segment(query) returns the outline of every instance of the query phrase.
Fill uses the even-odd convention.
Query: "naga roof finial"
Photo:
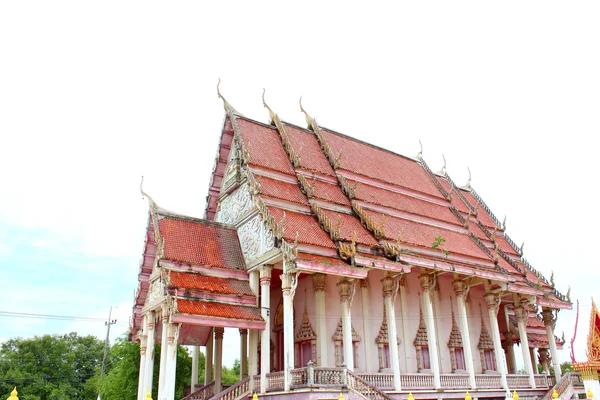
[[[268,109],[269,112],[269,116],[271,120],[271,122],[273,125],[276,118],[276,114],[273,111],[266,103],[265,99],[265,95],[266,89],[263,88],[263,92],[262,96],[263,106]]]
[[[305,120],[307,124],[308,129],[314,130],[313,123],[313,119],[304,109],[302,105],[302,95],[299,100],[300,109],[303,114],[304,112],[305,118]]]
[[[467,182],[465,186],[465,188],[469,189],[471,186],[471,178],[472,180],[471,172],[469,167],[467,167],[468,173],[468,178]]]
[[[524,241],[523,241],[519,249],[519,252],[522,257],[523,255],[524,245]]]
[[[231,105],[224,97],[221,93],[220,88],[219,89],[221,81],[219,77],[217,87],[217,91],[218,97],[222,100],[224,104],[224,108],[227,113],[231,113],[239,115],[242,115],[234,109]]]
[[[442,154],[443,161],[443,165],[441,169],[437,174],[441,176],[445,176],[446,174],[446,160],[444,154]]]
[[[423,146],[421,140],[419,139],[420,150],[416,157],[416,158],[420,160],[421,159],[422,159],[423,150]]]
[[[148,195],[145,191],[144,193],[143,186],[144,176],[142,176],[141,179],[140,186],[140,190],[142,195],[142,199],[146,198],[147,197],[150,203],[151,207],[156,205],[154,204],[156,204],[150,195]]]
[[[503,221],[501,225],[501,228],[504,232],[506,229],[506,216],[505,214]]]

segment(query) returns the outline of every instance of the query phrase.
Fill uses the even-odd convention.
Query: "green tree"
[[[129,342],[126,337],[118,338],[109,351],[105,376],[101,380],[99,369],[95,378],[96,386],[103,400],[136,400],[139,379],[140,347],[138,342]],[[185,387],[190,385],[191,369],[191,358],[186,348],[178,345],[176,375],[176,385],[175,398],[184,398]],[[157,398],[159,374],[160,354],[160,344],[156,344],[154,350],[153,393],[153,398]]]
[[[14,386],[18,386],[20,400],[46,400],[95,399],[95,388],[87,383],[88,379],[93,376],[101,362],[103,351],[103,342],[92,336],[78,336],[75,332],[65,335],[47,335],[26,339],[17,338],[6,341],[0,347],[0,396],[8,395]]]

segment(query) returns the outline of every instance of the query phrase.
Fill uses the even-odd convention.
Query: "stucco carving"
[[[243,253],[245,258],[248,262],[256,259],[274,248],[275,243],[273,235],[270,229],[267,228],[263,222],[261,216],[257,214],[244,224],[239,227],[238,234]]]
[[[248,184],[243,184],[235,191],[221,200],[219,211],[217,215],[217,220],[224,223],[235,224],[253,207],[253,203]]]

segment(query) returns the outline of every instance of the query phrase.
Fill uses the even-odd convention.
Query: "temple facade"
[[[561,377],[557,351],[565,343],[554,335],[557,311],[571,308],[570,297],[563,295],[523,257],[523,253],[471,185],[457,186],[444,170],[434,174],[420,154],[411,159],[319,126],[305,111],[306,128],[284,122],[266,105],[271,123],[264,124],[242,116],[223,98],[226,112],[203,220],[164,211],[150,199],[150,213],[130,338],[141,342],[142,357],[138,400],[152,389],[152,370],[160,367],[159,399],[173,400],[175,371],[174,352],[178,343],[194,346],[195,367],[189,399],[240,398],[254,392],[261,394],[336,389],[373,398],[405,398],[409,391],[417,398],[463,398],[468,389],[473,397],[502,398],[515,389],[542,398]],[[220,380],[223,331],[225,327],[240,329],[241,371],[240,383],[223,391]],[[197,356],[200,346],[206,346],[206,383],[197,383]],[[163,344],[160,362],[152,360],[154,342]],[[518,372],[516,351],[521,353],[525,371]],[[538,361],[545,372],[538,375]],[[552,365],[555,376],[548,375]]]

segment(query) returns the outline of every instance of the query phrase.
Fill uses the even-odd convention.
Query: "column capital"
[[[382,285],[382,289],[383,297],[385,298],[389,297],[393,297],[396,293],[398,289],[398,277],[393,277],[387,276],[382,279],[381,278]]]
[[[538,359],[541,364],[544,364],[549,362],[550,360],[548,349],[544,348],[538,348]]]
[[[179,324],[170,323],[168,327],[168,329],[167,344],[171,345],[173,344],[177,344],[178,342],[180,326]]]
[[[299,273],[281,273],[280,277],[282,284],[282,291],[284,296],[291,295],[293,298],[298,281],[298,277]]]
[[[514,307],[514,310],[515,316],[518,322],[522,323],[526,323],[529,316],[529,310],[528,308],[521,305]]]
[[[458,297],[466,297],[468,294],[470,287],[468,283],[461,279],[455,279],[453,282],[453,286],[455,294]]]
[[[215,339],[223,339],[224,333],[224,328],[222,327],[215,327],[214,330],[214,335]]]
[[[551,326],[553,330],[555,329],[556,319],[556,317],[554,313],[554,310],[549,308],[544,308],[542,312],[543,319],[546,326]]]
[[[368,279],[366,278],[360,280],[360,285],[362,289],[368,289],[369,287]]]
[[[485,294],[484,299],[485,299],[488,310],[492,310],[496,313],[498,312],[500,304],[500,296],[494,293],[489,292]]]
[[[420,285],[423,292],[429,292],[435,286],[435,282],[434,278],[431,274],[425,273],[421,273],[419,276]]]
[[[149,311],[146,315],[147,321],[147,325],[149,330],[153,330],[155,326],[155,312],[153,311]]]
[[[343,278],[335,285],[339,288],[340,301],[342,302],[346,301],[351,302],[354,294],[355,281],[351,279]]]
[[[259,268],[260,273],[260,281],[261,285],[266,284],[266,285],[270,285],[271,281],[272,270],[272,266],[270,265],[264,265]]]
[[[313,287],[315,292],[325,292],[326,290],[326,275],[321,273],[317,273],[312,275],[313,281]]]
[[[248,329],[242,328],[240,328],[239,331],[240,335],[242,335],[243,336],[248,334]]]

